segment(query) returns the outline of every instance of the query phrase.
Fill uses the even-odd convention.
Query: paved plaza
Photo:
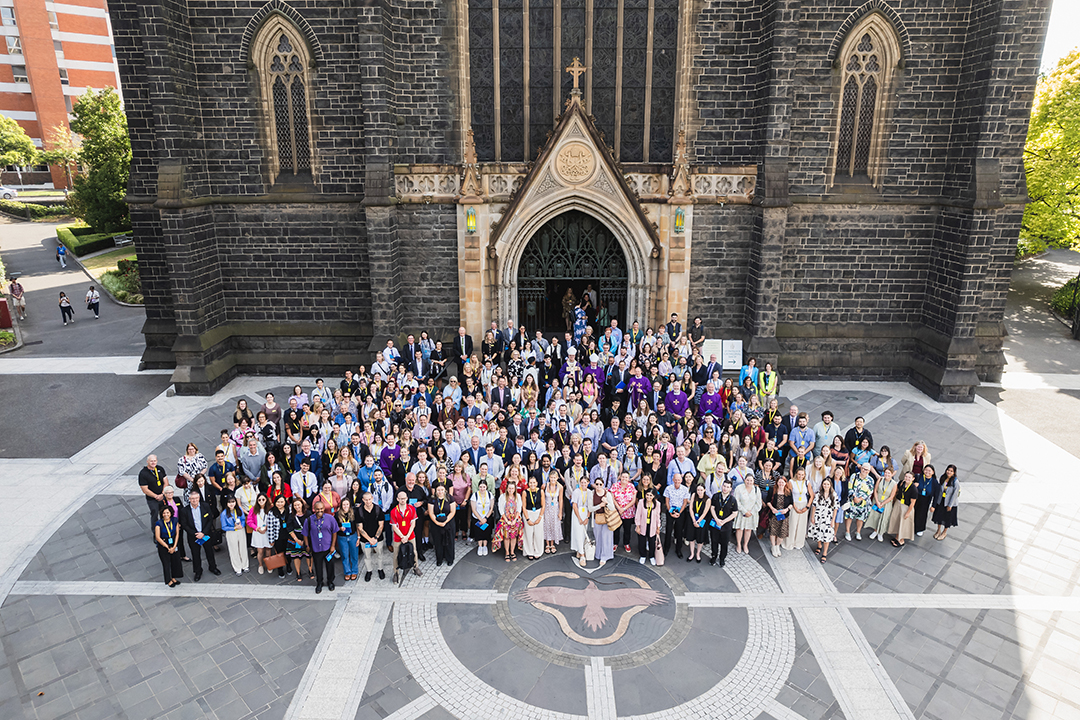
[[[621,552],[601,570],[580,571],[565,552],[533,563],[509,563],[459,542],[454,566],[436,568],[430,554],[421,576],[392,588],[389,582],[348,583],[316,596],[310,586],[258,575],[206,577],[171,590],[161,584],[159,564],[145,533],[145,507],[134,476],[150,451],[172,464],[188,439],[209,448],[241,396],[254,403],[268,389],[282,394],[294,378],[238,378],[213,397],[155,396],[138,412],[66,458],[0,459],[9,523],[0,552],[0,718],[326,718],[730,718],[792,720],[855,718],[1080,718],[1079,501],[1047,489],[1045,478],[1078,476],[1080,460],[979,398],[971,405],[939,405],[904,383],[787,382],[782,394],[814,416],[827,406],[846,424],[861,413],[879,441],[901,448],[925,438],[938,464],[956,462],[963,483],[959,525],[941,543],[926,535],[902,550],[867,540],[839,544],[823,567],[807,548],[775,558],[755,544],[749,556],[732,555],[724,569],[671,559],[664,567],[642,566]],[[89,360],[81,383],[136,381],[125,358]],[[64,362],[42,358],[29,365],[0,358],[0,369],[16,378],[68,378]],[[39,481],[49,481],[49,493],[25,492]]]

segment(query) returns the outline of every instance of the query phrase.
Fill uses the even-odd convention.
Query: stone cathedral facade
[[[970,401],[979,379],[997,379],[1002,370],[1003,311],[1026,194],[1022,152],[1051,0],[172,0],[111,0],[110,6],[134,152],[129,196],[147,303],[145,366],[174,367],[179,392],[212,392],[239,372],[328,373],[371,361],[371,350],[412,331],[449,338],[462,323],[478,342],[491,320],[555,332],[565,329],[561,299],[593,287],[605,315],[645,327],[701,315],[711,338],[742,339],[748,353],[773,360],[785,376],[904,377],[941,400]]]

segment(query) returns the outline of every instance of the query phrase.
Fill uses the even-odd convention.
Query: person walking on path
[[[91,285],[86,295],[86,302],[87,310],[93,312],[95,319],[99,319],[99,315],[100,295],[93,285]]]
[[[65,292],[59,292],[59,299],[58,303],[62,314],[63,323],[66,327],[70,318],[71,324],[74,324],[74,311],[71,303]]]
[[[60,263],[61,267],[66,269],[66,256],[67,252],[66,247],[62,244],[57,245],[56,258],[59,263]]]
[[[13,299],[16,312],[19,320],[22,321],[26,320],[26,308],[25,289],[17,279],[12,278],[10,282],[10,291]]]

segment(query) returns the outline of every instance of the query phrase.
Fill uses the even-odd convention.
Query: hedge
[[[10,200],[0,200],[0,210],[19,217],[26,217],[27,208],[29,208],[31,219],[40,219],[48,217],[59,217],[71,215],[71,211],[64,205],[47,206]]]
[[[115,247],[114,233],[93,233],[91,228],[74,228],[62,226],[57,229],[57,239],[77,257],[82,257],[91,253]]]
[[[1066,319],[1071,320],[1075,316],[1076,308],[1074,300],[1080,301],[1080,294],[1077,290],[1077,286],[1078,282],[1077,278],[1072,278],[1055,292],[1051,300],[1051,306],[1053,310]]]

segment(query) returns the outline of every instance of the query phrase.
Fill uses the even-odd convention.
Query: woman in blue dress
[[[581,339],[585,334],[588,323],[588,319],[586,310],[588,303],[588,297],[586,294],[574,310],[575,316],[573,328],[574,338],[575,343],[579,343]]]

